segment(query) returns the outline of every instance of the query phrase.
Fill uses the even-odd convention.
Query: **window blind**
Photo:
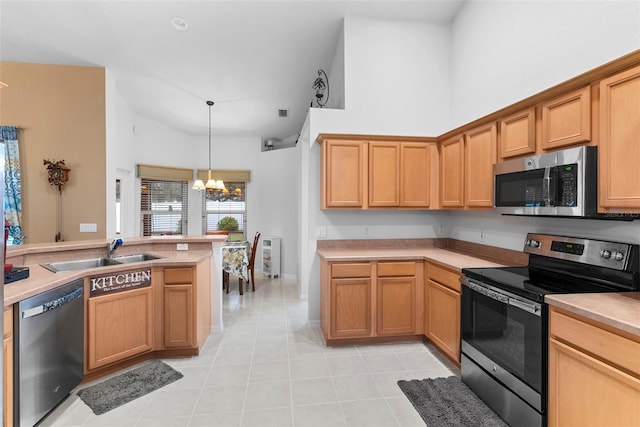
[[[143,236],[169,235],[176,234],[186,235],[188,232],[188,181],[173,181],[159,180],[143,178],[141,182],[141,232]]]

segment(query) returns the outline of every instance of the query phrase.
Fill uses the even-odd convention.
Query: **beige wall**
[[[8,62],[0,62],[0,80],[10,85],[0,91],[0,125],[24,127],[18,134],[21,153],[23,220],[25,243],[51,242],[55,240],[58,196],[61,201],[62,220],[61,235],[65,241],[105,238],[106,215],[105,152],[105,68],[51,65]],[[69,181],[64,185],[59,197],[57,187],[49,184],[43,160],[65,160],[66,166],[71,169]],[[79,223],[97,223],[97,233],[79,233]]]

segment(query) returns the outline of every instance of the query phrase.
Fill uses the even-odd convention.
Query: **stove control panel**
[[[632,253],[633,244],[572,237],[529,233],[525,241],[523,252],[533,254],[554,258],[568,260],[580,263],[622,270],[626,270]]]

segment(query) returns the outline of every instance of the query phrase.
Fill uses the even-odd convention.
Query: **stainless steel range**
[[[461,368],[462,380],[509,424],[515,426],[545,426],[547,409],[547,369],[548,311],[544,299],[545,295],[556,294],[640,291],[640,245],[581,238],[529,233],[525,242],[523,252],[530,254],[528,267],[481,268],[463,269],[462,284],[462,353]]]

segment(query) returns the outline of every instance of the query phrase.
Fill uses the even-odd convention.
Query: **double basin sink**
[[[141,254],[126,255],[110,258],[95,258],[80,260],[54,262],[39,264],[42,266],[55,273],[81,270],[100,267],[117,265],[148,261],[163,258],[161,257],[145,253]]]

